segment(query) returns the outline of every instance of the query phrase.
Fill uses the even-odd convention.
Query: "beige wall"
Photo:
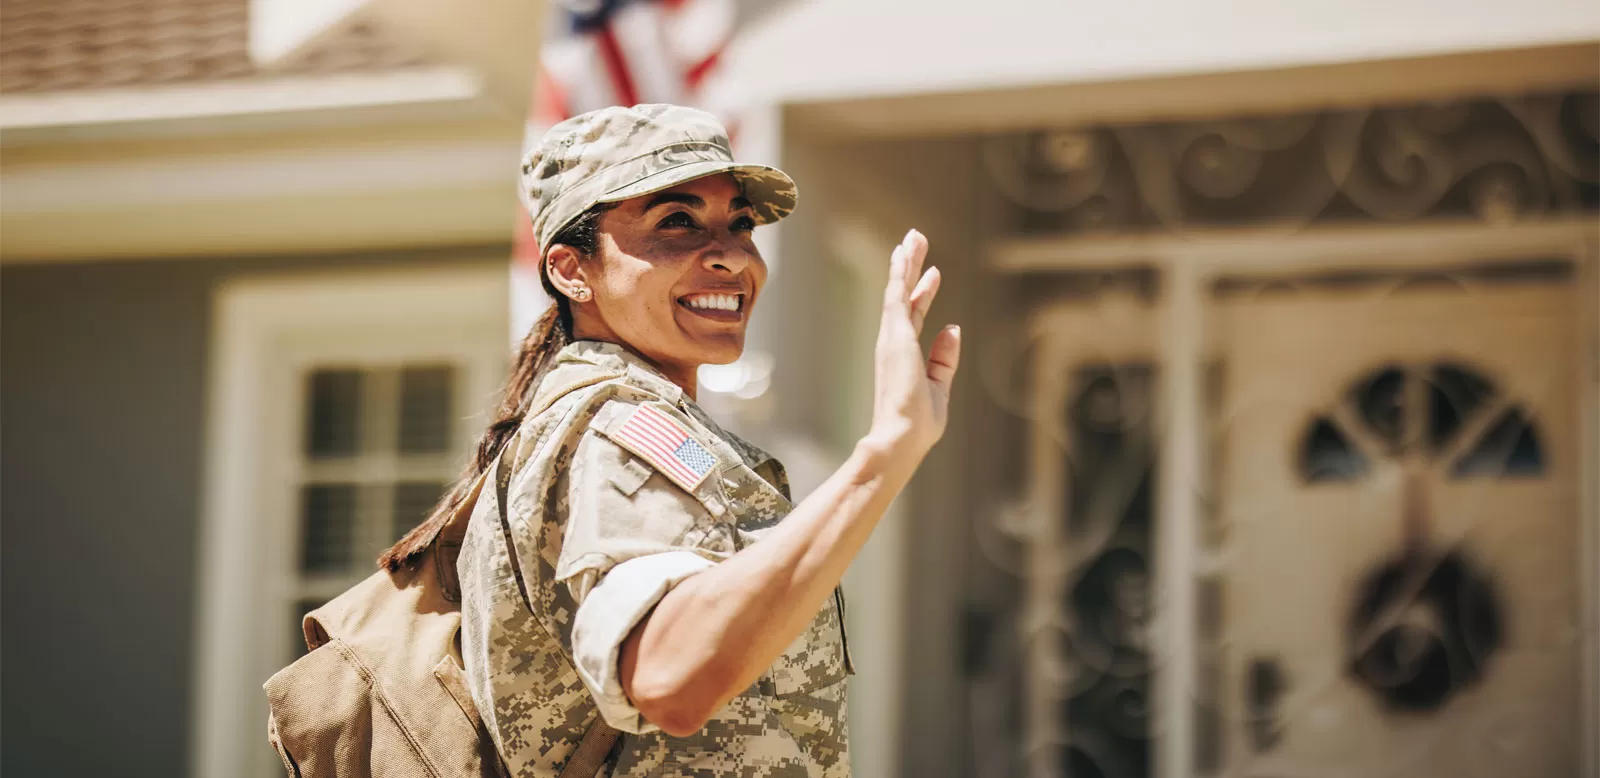
[[[125,128],[123,136],[76,140],[64,131],[58,139],[6,145],[0,166],[6,192],[0,208],[0,259],[10,262],[398,249],[508,241],[516,218],[514,179],[522,123],[499,120],[458,120],[407,124],[211,133],[202,125],[159,135],[151,128]]]
[[[955,396],[950,430],[845,577],[851,646],[858,672],[851,685],[852,751],[857,775],[961,776],[971,774],[963,674],[963,608],[974,587],[965,572],[971,520],[1006,482],[1001,459],[974,460],[973,450],[1004,450],[995,441],[1005,432],[976,378],[983,344],[998,336],[1006,294],[980,265],[985,233],[991,229],[991,198],[978,174],[973,146],[968,141],[848,142],[810,136],[794,128],[787,132],[783,164],[805,189],[804,206],[781,228],[781,268],[773,280],[775,306],[772,351],[779,356],[774,390],[782,431],[820,437],[841,455],[866,430],[870,414],[872,351],[889,250],[913,226],[930,236],[930,262],[939,266],[946,280],[925,330],[929,336],[945,323],[961,323],[967,350]]]
[[[934,0],[908,5],[900,0],[798,0],[771,15],[737,42],[730,61],[764,101],[784,103],[1076,82],[1102,82],[1149,76],[1256,69],[1537,46],[1600,39],[1600,5],[1586,0],[1529,0],[1517,3],[1453,2],[1446,0],[1208,0],[1137,0],[1091,4],[1021,0]]]

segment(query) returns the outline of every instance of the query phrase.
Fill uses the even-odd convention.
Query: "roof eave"
[[[504,109],[485,95],[483,81],[472,69],[458,66],[427,66],[381,71],[286,76],[151,86],[52,92],[0,94],[0,143],[7,146],[67,139],[93,139],[162,134],[193,124],[209,133],[226,126],[248,129],[266,126],[274,129],[424,118],[434,115],[477,117],[502,115]],[[520,117],[503,116],[507,121],[520,121]]]

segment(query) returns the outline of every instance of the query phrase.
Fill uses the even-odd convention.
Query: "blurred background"
[[[788,463],[801,495],[833,469],[867,425],[876,309],[889,250],[912,225],[928,234],[946,281],[935,318],[963,324],[967,348],[949,433],[848,574],[853,756],[858,777],[1560,777],[1600,775],[1600,10],[1591,0],[1455,3],[1432,0],[1128,0],[1115,4],[858,0],[453,0],[5,0],[0,7],[0,472],[4,740],[0,766],[10,776],[270,776],[282,771],[265,741],[264,679],[301,653],[298,617],[369,573],[375,553],[420,520],[463,461],[506,367],[509,345],[542,306],[514,190],[520,147],[550,122],[603,104],[666,101],[700,104],[726,119],[743,158],[783,165],[804,191],[796,215],[758,236],[774,272],[742,361],[703,372],[701,404]]]

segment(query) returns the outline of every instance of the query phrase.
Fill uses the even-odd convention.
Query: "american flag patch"
[[[671,480],[692,493],[717,464],[717,458],[689,434],[680,424],[663,413],[648,406],[639,406],[611,437],[626,449],[647,461]]]

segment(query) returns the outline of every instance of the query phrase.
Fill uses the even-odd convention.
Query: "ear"
[[[547,252],[545,260],[550,281],[558,292],[576,302],[586,302],[592,295],[592,290],[581,262],[581,254],[575,249],[564,244],[556,244]]]

